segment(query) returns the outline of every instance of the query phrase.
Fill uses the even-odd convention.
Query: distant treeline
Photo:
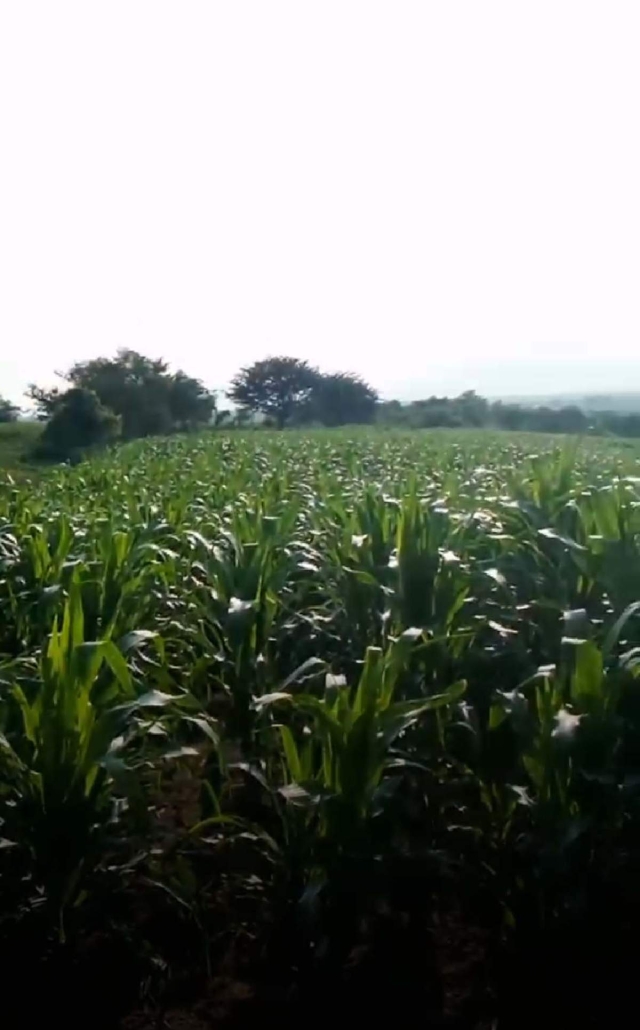
[[[612,435],[631,438],[640,437],[640,413],[625,413],[610,411],[586,412],[576,405],[568,405],[564,407],[532,406],[497,401],[492,403],[470,390],[454,398],[434,397],[405,404],[393,400],[378,403],[377,416],[379,423],[409,428],[460,427],[494,428],[515,431],[533,431],[546,433]]]
[[[45,424],[35,446],[34,457],[58,461],[82,457],[89,450],[116,441],[216,426],[230,429],[250,425],[276,428],[375,424],[404,428],[463,427],[551,433],[613,435],[640,439],[640,411],[588,411],[576,404],[547,406],[488,400],[469,390],[454,398],[435,396],[405,404],[397,400],[381,401],[377,391],[356,374],[324,372],[297,358],[286,356],[267,357],[239,370],[226,391],[234,409],[219,409],[215,394],[200,381],[180,371],[170,371],[166,362],[124,349],[112,357],[77,362],[61,377],[65,386],[50,389],[31,384],[27,394],[38,418]],[[15,405],[0,397],[0,422],[16,421],[21,413]]]
[[[587,413],[606,413],[627,414],[640,413],[640,391],[628,391],[627,392],[609,393],[567,394],[512,396],[501,398],[506,403],[514,404],[528,408],[535,407],[550,407],[554,409],[576,406]]]

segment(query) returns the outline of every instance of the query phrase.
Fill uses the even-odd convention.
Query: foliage
[[[166,362],[123,349],[113,358],[101,358],[75,363],[63,377],[72,387],[94,391],[103,406],[119,416],[122,435],[126,440],[184,430],[194,430],[206,425],[241,427],[257,415],[263,417],[265,426],[306,425],[320,424],[329,427],[373,423],[401,428],[485,428],[565,434],[613,435],[631,438],[640,437],[640,416],[631,410],[586,410],[574,404],[525,406],[518,403],[490,402],[471,389],[454,398],[436,396],[403,404],[396,400],[381,401],[376,391],[359,376],[349,373],[325,373],[294,357],[269,357],[241,369],[232,380],[227,394],[237,407],[236,414],[215,411],[215,398],[202,383],[181,371],[170,373]],[[66,392],[58,388],[48,389],[32,384],[27,392],[42,422],[51,418],[63,400]],[[17,417],[18,409],[0,399],[0,422]]]
[[[280,428],[287,424],[319,423],[331,427],[349,424],[366,424],[374,421],[378,398],[376,392],[358,376],[348,373],[324,374],[295,357],[268,358],[240,371],[233,380],[228,395],[246,413],[260,413]]]
[[[215,405],[213,397],[200,382],[180,372],[170,373],[165,361],[149,358],[134,351],[124,349],[119,351],[115,358],[98,358],[74,364],[64,376],[73,388],[87,390],[95,393],[101,404],[119,417],[124,439],[130,439],[202,426],[210,422]],[[48,390],[32,385],[29,389],[29,397],[35,402],[40,418],[47,419],[54,415],[66,396],[65,392],[55,388]]]
[[[20,420],[15,422],[5,423],[0,423],[0,469],[10,469],[15,471],[27,461],[42,431],[42,425],[34,421]]]
[[[519,403],[489,402],[472,391],[467,391],[458,397],[432,397],[403,404],[397,401],[381,402],[378,406],[377,419],[381,424],[413,428],[445,427],[450,428],[475,427],[495,428],[511,431],[523,431],[562,434],[614,435],[633,438],[640,437],[640,418],[637,414],[603,410],[588,411],[576,405],[565,404],[555,407],[544,405],[526,405]]]
[[[548,437],[348,430],[280,433],[231,432],[130,443],[74,468],[58,467],[37,482],[0,485],[0,939],[10,950],[20,927],[45,926],[43,951],[91,932],[93,911],[101,933],[113,932],[109,913],[118,911],[128,940],[144,935],[143,952],[162,911],[170,928],[154,955],[153,969],[191,965],[206,975],[247,947],[257,967],[272,962],[285,983],[334,983],[388,940],[388,977],[406,976],[406,956],[458,921],[484,929],[486,967],[496,969],[526,946],[557,990],[559,940],[564,977],[575,956],[597,968],[637,919],[640,755],[640,459],[634,447],[590,440],[567,448]],[[190,947],[170,951],[178,918]],[[587,1007],[598,978],[583,976]],[[392,954],[414,926],[411,948]]]
[[[9,401],[0,396],[0,424],[5,423],[11,423],[16,421],[20,413],[20,409]]]
[[[283,428],[303,407],[309,398],[318,378],[318,373],[307,362],[291,357],[268,357],[240,370],[232,381],[228,394],[229,398],[243,409],[261,414],[273,420],[278,428]]]
[[[112,411],[104,407],[95,393],[85,388],[72,388],[61,395],[53,414],[47,423],[38,441],[34,456],[46,459],[61,460],[80,456],[87,449],[113,442],[120,435],[120,420]]]
[[[350,424],[371,424],[375,419],[378,398],[376,392],[360,377],[349,373],[319,374],[309,397],[306,408],[302,413],[301,420],[321,423],[323,426],[332,427]]]

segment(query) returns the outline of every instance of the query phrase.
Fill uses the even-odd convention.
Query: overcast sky
[[[617,0],[384,0],[54,0],[7,0],[0,4],[0,392],[17,399],[28,380],[50,381],[55,369],[126,346],[164,358],[220,388],[240,366],[273,352],[301,356],[325,368],[359,371],[386,395],[407,397],[473,388],[489,394],[640,389],[640,3]]]

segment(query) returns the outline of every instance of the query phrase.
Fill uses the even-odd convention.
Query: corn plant
[[[559,916],[579,898],[584,903],[585,877],[608,876],[620,858],[615,847],[621,845],[637,792],[638,701],[636,648],[619,655],[618,640],[639,606],[633,605],[622,614],[599,644],[591,636],[593,629],[583,610],[565,612],[565,628],[575,636],[564,636],[559,666],[544,667],[514,690],[495,693],[486,748],[491,749],[493,773],[484,783],[483,794],[499,836],[499,848],[518,838],[517,861],[508,877],[514,908],[523,907],[543,923]],[[512,756],[506,768],[495,765],[500,756]]]
[[[268,789],[270,803],[277,817],[273,830],[286,876],[286,897],[297,905],[299,915],[311,920],[311,938],[319,931],[324,939],[323,948],[338,951],[354,938],[358,917],[363,915],[363,897],[375,895],[374,881],[381,878],[375,867],[390,847],[385,837],[394,830],[388,820],[407,760],[396,747],[408,730],[429,713],[452,704],[464,694],[464,683],[455,684],[440,693],[410,701],[396,700],[399,682],[407,666],[416,635],[408,633],[390,645],[386,653],[376,648],[368,648],[357,686],[349,687],[342,677],[327,672],[322,694],[281,690],[255,699],[255,708],[270,721],[278,743],[277,753],[272,755],[259,779]]]
[[[178,699],[157,690],[141,691],[130,673],[125,652],[153,634],[135,633],[118,646],[110,639],[86,641],[80,583],[75,580],[60,623],[57,619],[38,659],[32,664],[13,663],[5,669],[0,706],[3,726],[0,735],[0,760],[3,782],[0,805],[6,848],[19,848],[25,855],[34,899],[39,896],[55,916],[63,935],[65,910],[79,900],[87,874],[105,857],[105,830],[118,811],[118,797],[139,809],[141,798],[140,785],[127,756],[134,749],[139,764],[144,757],[146,735]],[[141,718],[144,712],[159,713],[150,720]],[[151,745],[150,754],[157,753],[157,746]]]

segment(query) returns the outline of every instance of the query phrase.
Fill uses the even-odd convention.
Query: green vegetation
[[[33,384],[29,387],[28,396],[35,405],[38,418],[49,423],[42,442],[41,456],[59,460],[76,459],[81,453],[121,435],[124,440],[200,428],[211,422],[215,408],[215,398],[201,383],[182,372],[170,373],[166,363],[160,359],[150,359],[134,351],[121,349],[114,358],[99,358],[76,363],[62,376],[69,385],[67,389],[45,389]]]
[[[34,422],[18,421],[14,421],[6,423],[0,423],[0,470],[5,469],[14,473],[21,470],[25,473],[25,465],[31,458],[33,450],[42,432],[42,426]]]
[[[585,405],[562,403],[555,404],[530,402],[490,402],[473,391],[467,391],[457,397],[432,397],[402,405],[397,401],[381,402],[378,407],[378,421],[398,428],[473,427],[557,434],[613,435],[630,438],[640,438],[640,414],[633,408],[591,409]]]
[[[114,442],[118,439],[121,429],[121,419],[111,410],[103,406],[98,397],[93,391],[83,388],[72,388],[61,395],[50,418],[46,423],[34,451],[34,457],[46,460],[60,461],[76,459],[80,460],[83,455],[91,449]]]
[[[434,396],[408,404],[380,400],[376,391],[359,376],[351,373],[326,373],[297,358],[286,356],[267,357],[239,370],[226,391],[236,411],[216,410],[216,398],[201,382],[180,371],[173,373],[162,359],[152,359],[132,350],[121,349],[114,358],[98,358],[76,363],[62,376],[69,386],[65,389],[48,389],[32,384],[26,392],[40,420],[48,423],[37,445],[27,456],[32,462],[79,461],[95,452],[97,448],[120,439],[126,441],[211,427],[241,428],[253,421],[267,428],[362,425],[376,424],[394,429],[453,428],[492,429],[574,435],[640,437],[640,415],[633,411],[588,411],[577,406],[522,406],[516,403],[490,402],[470,390],[454,398]],[[0,424],[17,420],[19,410],[0,396]]]
[[[19,409],[14,404],[0,396],[0,424],[12,423],[17,420],[19,413]]]
[[[348,373],[326,374],[298,359],[290,357],[269,357],[240,370],[232,381],[228,394],[244,416],[260,414],[281,430],[287,425],[302,425],[314,422],[331,427],[349,424],[368,424],[375,420],[378,397],[376,392],[359,377]]]
[[[123,995],[104,984],[112,1004],[131,1008],[145,990],[156,1006],[171,1003],[173,981],[185,974],[193,996],[222,969],[260,991],[258,968],[282,988],[276,998],[316,1004],[349,991],[377,1006],[385,983],[397,984],[439,1020],[460,988],[440,965],[451,936],[478,959],[461,992],[507,1025],[524,1025],[509,1007],[535,971],[537,1001],[553,996],[557,1012],[577,1012],[573,977],[581,978],[580,1005],[593,1010],[608,993],[612,968],[623,969],[637,907],[637,859],[640,828],[640,461],[634,449],[558,447],[551,439],[468,433],[318,432],[216,434],[134,443],[74,468],[60,467],[38,482],[0,485],[0,952],[9,984],[11,963],[38,962],[64,994],[82,962],[91,985],[103,960],[91,948],[97,938],[121,956]]]

